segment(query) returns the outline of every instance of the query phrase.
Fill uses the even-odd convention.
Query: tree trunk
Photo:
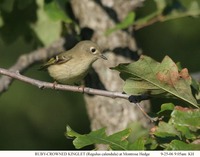
[[[109,49],[110,51],[105,54],[109,61],[99,60],[93,65],[93,67],[97,73],[100,80],[106,89],[112,91],[122,91],[123,83],[122,79],[119,77],[119,73],[110,69],[109,67],[113,67],[121,63],[125,63],[132,62],[131,58],[136,58],[137,54],[135,53],[137,50],[137,46],[133,34],[132,29],[126,30],[118,30],[107,36],[105,34],[106,30],[114,27],[117,22],[125,18],[130,11],[142,4],[142,0],[98,0],[72,0],[71,3],[74,15],[78,20],[83,32],[82,34],[88,39],[90,31],[91,35],[91,40],[95,42],[104,49]],[[149,121],[137,107],[135,104],[132,104],[126,100],[120,99],[114,99],[98,96],[92,96],[86,95],[85,98],[87,105],[87,109],[91,123],[91,129],[94,130],[104,127],[106,127],[107,134],[112,134],[115,132],[125,129],[130,123],[139,122],[144,125],[147,129],[149,125]],[[149,111],[149,102],[144,100],[141,104],[145,111]],[[97,145],[98,149],[106,149],[106,147],[101,145]],[[93,84],[93,87],[99,88],[103,86],[98,86],[97,82]]]

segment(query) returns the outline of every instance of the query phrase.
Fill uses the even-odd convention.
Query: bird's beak
[[[105,60],[107,60],[107,58],[102,54],[101,53],[100,57]]]

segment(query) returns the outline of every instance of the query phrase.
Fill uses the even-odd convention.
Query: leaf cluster
[[[4,42],[9,44],[14,42],[19,38],[23,38],[27,42],[33,42],[37,45],[45,45],[45,46],[50,44],[54,41],[60,38],[61,34],[67,29],[63,27],[64,24],[69,25],[75,25],[74,21],[70,18],[66,8],[68,4],[68,0],[29,0],[24,1],[16,0],[4,0],[0,2],[0,35]]]
[[[147,94],[152,97],[162,97],[179,99],[187,103],[188,107],[184,107],[168,103],[162,105],[160,111],[156,114],[159,120],[155,125],[147,134],[144,134],[134,133],[134,141],[130,140],[131,133],[136,131],[139,126],[126,129],[108,136],[107,136],[104,128],[82,135],[75,132],[68,125],[66,135],[67,137],[74,138],[73,143],[76,148],[79,149],[92,144],[106,144],[112,150],[200,150],[200,112],[199,105],[197,102],[197,98],[193,95],[192,88],[197,93],[199,93],[199,84],[191,78],[186,68],[182,69],[174,63],[170,57],[166,56],[161,63],[158,62],[147,56],[141,56],[139,60],[133,63],[127,64],[121,64],[111,69],[119,70],[121,78],[126,82],[123,89],[125,93],[132,95],[138,95]]]
[[[161,110],[157,113],[161,116],[170,117],[167,121],[165,120],[158,122],[158,124],[150,130],[149,134],[143,135],[139,137],[132,142],[129,139],[130,135],[134,128],[130,129],[130,128],[124,130],[113,134],[108,137],[105,132],[105,128],[100,129],[95,131],[93,131],[88,134],[81,135],[74,131],[68,126],[67,127],[66,137],[74,138],[73,143],[75,148],[79,149],[89,145],[96,144],[107,144],[110,150],[199,150],[200,146],[199,140],[200,138],[200,126],[199,122],[200,118],[200,109],[190,109],[177,106],[175,107],[172,103],[162,104]]]

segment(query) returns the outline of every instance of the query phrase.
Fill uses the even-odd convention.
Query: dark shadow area
[[[117,47],[119,48],[114,48],[116,49],[112,50],[116,55],[120,55],[125,57],[126,58],[131,59],[137,61],[139,58],[139,56],[137,52],[136,51],[132,51],[130,48],[126,47],[125,48]]]
[[[96,89],[99,89],[106,90],[105,86],[103,84],[99,78],[98,74],[97,74],[93,68],[89,71],[89,72],[87,76],[85,78],[85,86],[88,87]]]
[[[28,43],[30,43],[35,38],[34,33],[28,23],[32,23],[36,22],[37,18],[36,12],[38,8],[38,7],[35,1],[31,1],[31,3],[24,4],[26,7],[20,5],[20,3],[16,2],[15,1],[12,7],[10,7],[10,10],[5,9],[4,5],[4,1],[0,1],[0,11],[2,19],[2,20],[4,23],[4,24],[0,29],[0,35],[4,42],[11,44],[15,42],[19,37],[23,36],[24,40]]]
[[[80,35],[82,38],[82,40],[91,40],[92,37],[94,33],[94,30],[90,29],[92,28],[85,27],[81,29],[81,31]]]
[[[101,2],[101,0],[95,0],[95,1],[108,15],[112,20],[116,23],[120,22],[118,18],[117,14],[114,9],[104,6]]]

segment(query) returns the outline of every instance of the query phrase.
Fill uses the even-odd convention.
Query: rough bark
[[[98,60],[93,66],[105,88],[112,91],[122,91],[123,82],[120,78],[118,72],[109,69],[109,67],[114,67],[120,63],[124,63],[131,62],[130,58],[134,56],[137,47],[133,34],[132,30],[128,30],[124,31],[120,30],[113,33],[107,36],[105,35],[105,31],[110,28],[114,27],[115,23],[121,20],[131,11],[135,8],[142,4],[142,0],[134,0],[136,1],[129,0],[123,1],[125,0],[96,0],[98,1],[90,0],[72,0],[71,3],[74,14],[77,19],[78,19],[80,26],[83,30],[86,28],[92,30],[93,34],[92,33],[91,39],[100,45],[103,49],[107,49],[112,50],[105,54],[109,61]],[[130,103],[126,100],[118,99],[112,99],[99,96],[84,96],[87,104],[87,109],[91,123],[91,129],[94,130],[104,127],[107,127],[107,133],[110,134],[126,128],[129,124],[137,121],[141,122],[145,127],[149,127],[149,120],[146,119],[142,113],[137,107],[136,105]],[[147,111],[149,110],[149,101],[141,102],[141,106]],[[102,146],[98,146],[98,149],[106,149],[106,147]]]

